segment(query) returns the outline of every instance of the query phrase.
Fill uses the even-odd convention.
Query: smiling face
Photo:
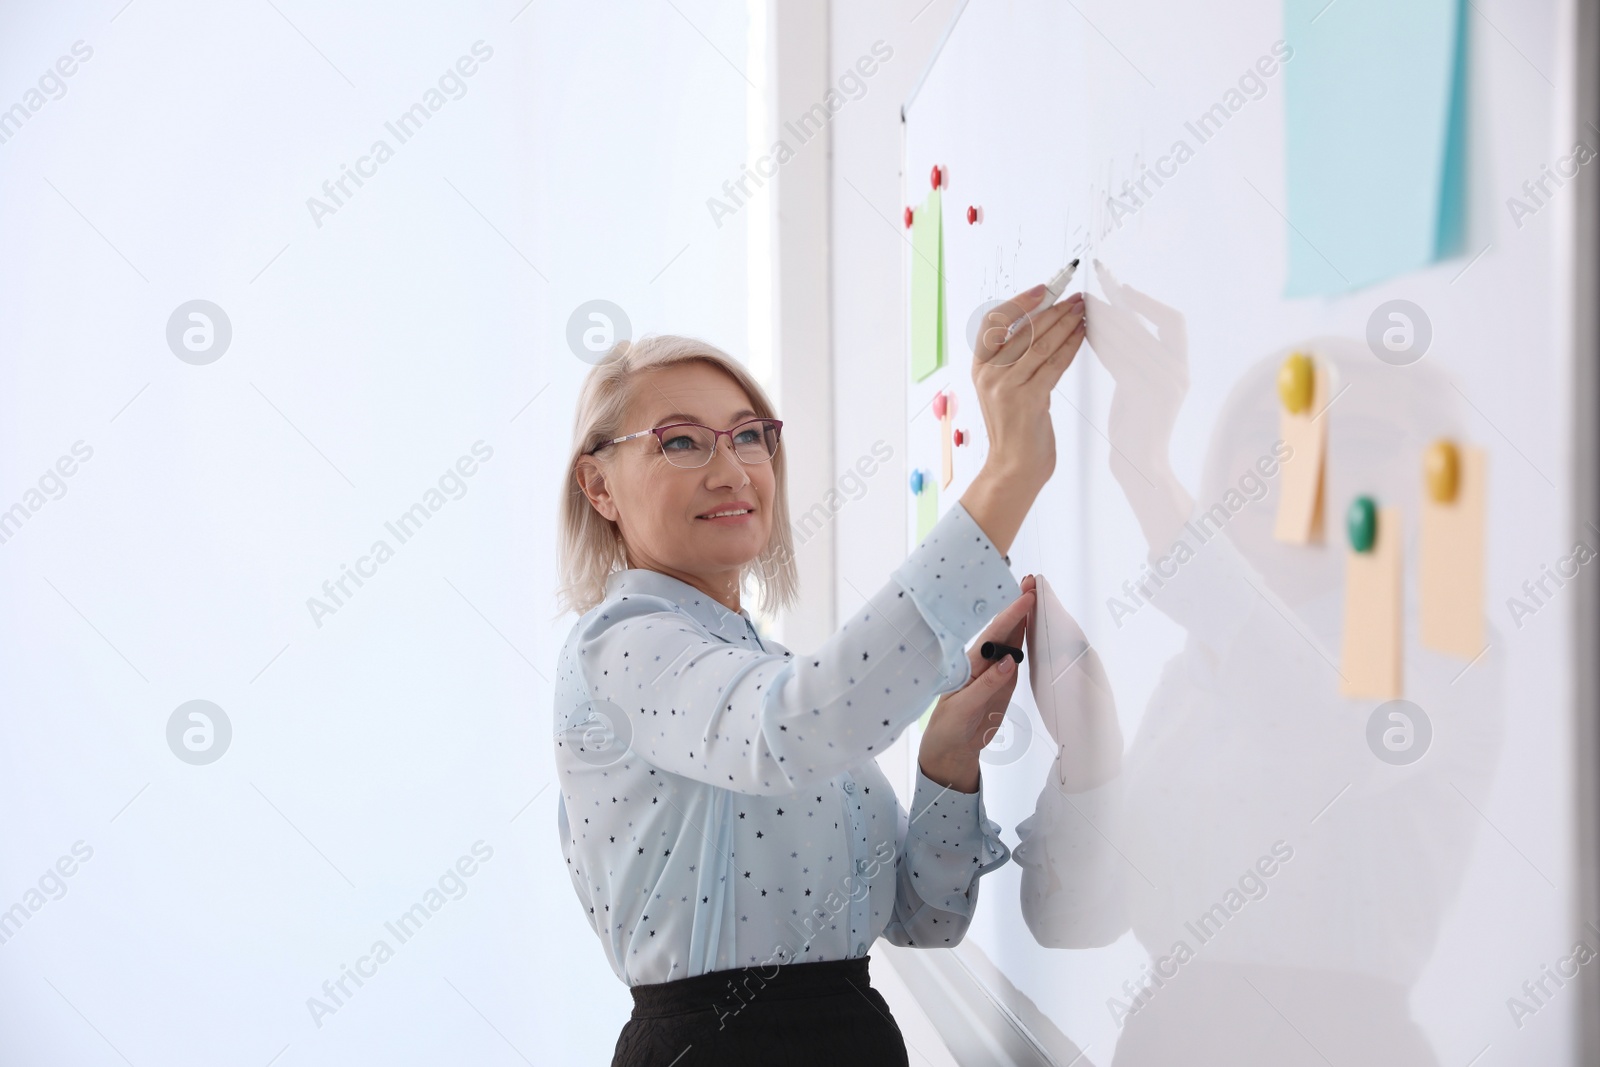
[[[619,526],[630,567],[656,570],[691,584],[734,610],[739,610],[739,571],[764,551],[771,538],[775,475],[772,462],[744,464],[729,451],[729,438],[722,436],[709,463],[697,468],[677,467],[667,459],[654,434],[602,449],[595,457],[581,457],[574,472],[595,510]],[[735,380],[708,363],[694,362],[647,371],[634,380],[623,427],[626,434],[683,420],[719,429],[728,429],[755,416],[749,398]],[[706,515],[735,508],[752,509],[743,517],[710,519]]]

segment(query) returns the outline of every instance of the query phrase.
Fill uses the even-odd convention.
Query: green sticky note
[[[913,379],[920,382],[944,364],[945,348],[944,263],[943,256],[941,191],[933,188],[922,206],[913,211],[912,242],[913,246],[911,292],[911,358]]]
[[[1380,282],[1461,252],[1464,237],[1465,27],[1467,0],[1339,0],[1283,0],[1287,58],[1283,58],[1289,268],[1285,296],[1335,295]]]
[[[917,526],[916,541],[920,544],[939,519],[937,484],[929,477],[924,480],[923,489],[917,496]]]

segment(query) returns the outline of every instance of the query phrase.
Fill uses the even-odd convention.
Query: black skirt
[[[634,1008],[619,1037],[611,1067],[706,1067],[729,1064],[758,1064],[762,1067],[866,1067],[909,1067],[905,1042],[885,1000],[869,983],[868,956],[834,961],[804,962],[712,972],[665,983],[631,986]]]

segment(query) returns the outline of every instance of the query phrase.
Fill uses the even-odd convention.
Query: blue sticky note
[[[1464,31],[1465,0],[1285,0],[1286,40],[1292,51],[1285,63],[1286,158],[1289,258],[1287,297],[1343,293],[1413,270],[1460,251],[1463,233]]]

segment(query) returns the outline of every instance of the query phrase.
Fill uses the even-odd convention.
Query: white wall
[[[832,121],[832,270],[835,462],[842,472],[872,453],[874,443],[881,439],[894,451],[834,519],[837,568],[834,585],[840,618],[848,617],[904,558],[909,548],[903,534],[909,498],[904,416],[906,393],[903,260],[908,234],[902,225],[900,106],[924,70],[957,5],[953,0],[890,0],[879,4],[831,4],[830,69],[843,73],[881,41],[893,51],[870,78],[866,94],[842,108]],[[906,994],[881,944],[875,951],[873,983],[884,990],[908,1043],[913,1063],[955,1063],[924,1011]],[[906,780],[915,744],[906,734],[880,761],[897,787]]]
[[[839,560],[838,595],[846,617],[872,583],[902,562],[909,547],[902,537],[882,533],[903,530],[909,493],[904,455],[904,419],[889,412],[902,412],[906,392],[903,257],[909,236],[902,223],[900,107],[924,69],[957,5],[953,0],[898,0],[874,5],[836,4],[832,7],[833,66],[841,71],[880,40],[893,49],[893,58],[881,64],[866,96],[843,109],[833,122],[833,274],[836,455],[841,468],[869,453],[875,440],[884,438],[896,454],[869,482],[869,491],[838,514]]]
[[[553,619],[553,505],[583,363],[565,344],[568,315],[583,301],[604,297],[624,307],[635,330],[696,333],[737,353],[746,346],[747,235],[742,214],[715,226],[704,204],[746,157],[745,7],[697,0],[664,5],[479,3],[397,9],[383,4],[109,4],[0,6],[0,109],[17,102],[77,40],[93,51],[0,149],[0,506],[23,505],[1,548],[0,726],[0,910],[23,905],[0,949],[0,1062],[259,1064],[606,1062],[630,1004],[578,908],[556,838],[547,674],[572,619]],[[173,310],[196,297],[216,303],[232,325],[229,348],[206,366],[179,360],[165,337]],[[167,744],[173,711],[194,698],[220,705],[233,730],[225,755],[207,766],[184,763]],[[489,857],[404,945],[384,928],[480,842]],[[481,40],[491,52],[404,144],[385,129]],[[395,952],[318,1027],[306,1002],[382,938]],[[306,203],[382,137],[395,151],[318,223]],[[306,604],[383,538],[395,552],[317,624]],[[384,525],[437,489],[436,512],[403,544]],[[457,483],[448,473],[480,440],[493,454]]]

